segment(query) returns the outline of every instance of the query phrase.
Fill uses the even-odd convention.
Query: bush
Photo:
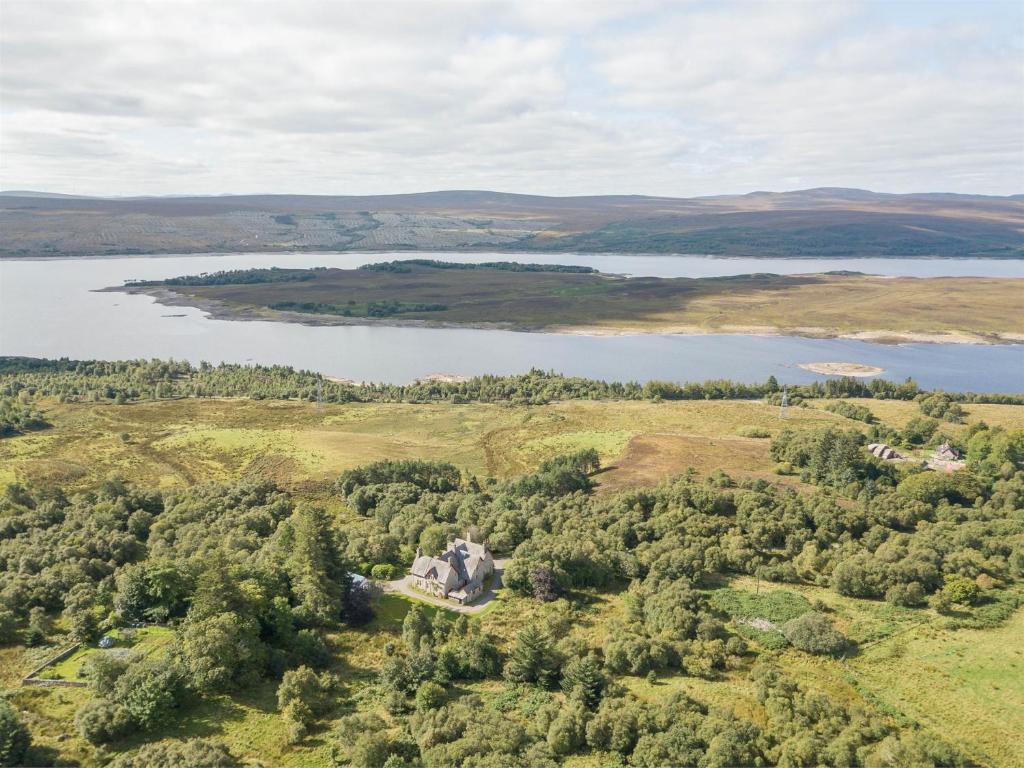
[[[821,654],[836,654],[847,646],[847,639],[837,630],[829,619],[817,612],[810,612],[784,623],[782,629],[783,633],[788,641],[795,647],[810,653]]]
[[[916,582],[911,582],[907,584],[897,584],[891,587],[886,591],[885,600],[891,604],[908,607],[920,606],[924,603],[925,595],[924,591],[920,583]]]
[[[87,703],[79,709],[75,716],[74,721],[75,728],[82,737],[93,744],[104,744],[117,739],[126,734],[132,727],[131,719],[124,707],[102,698],[98,698]]]
[[[27,727],[21,721],[16,711],[6,700],[0,698],[0,765],[7,766],[18,765],[22,763],[31,742],[31,738]]]
[[[941,592],[953,603],[968,605],[973,605],[979,598],[981,594],[981,590],[975,581],[963,576],[948,576]]]
[[[771,437],[771,432],[765,428],[748,426],[740,428],[737,432],[738,435],[742,437],[753,438],[758,438],[762,439]]]
[[[109,764],[108,768],[235,768],[240,765],[223,742],[210,739],[192,739],[184,742],[159,742],[145,745],[132,754],[122,755]]]
[[[394,565],[382,563],[381,564],[377,564],[372,567],[370,573],[372,579],[382,581],[388,581],[394,579],[396,569]]]
[[[445,690],[439,684],[429,681],[422,684],[416,692],[416,708],[421,712],[440,708],[444,704],[446,697]]]

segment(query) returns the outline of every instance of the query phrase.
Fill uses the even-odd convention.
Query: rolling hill
[[[1024,198],[933,193],[898,195],[835,187],[779,193],[765,192],[685,199],[626,195],[571,197],[549,197],[482,191],[450,191],[378,196],[269,195],[103,198],[67,196],[25,191],[0,193],[0,257],[18,257],[303,250],[518,251],[685,253],[762,257],[869,256],[1024,257]]]

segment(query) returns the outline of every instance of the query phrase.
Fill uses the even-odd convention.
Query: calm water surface
[[[192,361],[285,364],[356,380],[406,382],[431,373],[518,373],[534,367],[611,380],[701,380],[716,377],[758,382],[772,375],[787,383],[807,382],[822,378],[797,367],[801,362],[846,361],[881,366],[887,379],[915,378],[924,386],[959,390],[1024,392],[1024,346],[910,344],[886,346],[853,341],[783,337],[638,335],[619,337],[592,337],[476,330],[370,327],[309,327],[295,324],[212,320],[194,308],[161,306],[148,297],[93,291],[131,279],[158,279],[207,271],[270,266],[356,266],[371,261],[413,257],[409,253],[337,254],[300,253],[0,261],[0,355],[110,359],[170,357]],[[458,254],[431,254],[450,261],[510,260],[591,265],[605,272],[658,276],[719,276],[754,272],[797,273],[845,269],[885,275],[1024,277],[1024,261],[941,259],[734,259],[699,257],[550,254]]]

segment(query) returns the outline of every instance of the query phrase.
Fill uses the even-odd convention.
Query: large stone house
[[[493,573],[494,567],[493,557],[488,545],[457,538],[449,542],[446,549],[437,557],[425,556],[419,548],[411,570],[413,586],[429,594],[463,603],[470,602],[482,593],[485,579]]]

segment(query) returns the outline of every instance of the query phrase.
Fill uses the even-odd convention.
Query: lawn
[[[106,654],[117,656],[131,654],[149,657],[166,651],[174,639],[174,631],[166,627],[152,626],[129,631],[130,640],[124,640],[123,630],[110,633],[118,641],[113,648],[103,649],[94,644],[84,645],[68,658],[47,667],[38,674],[39,678],[76,681],[82,678],[85,664],[93,655]]]

